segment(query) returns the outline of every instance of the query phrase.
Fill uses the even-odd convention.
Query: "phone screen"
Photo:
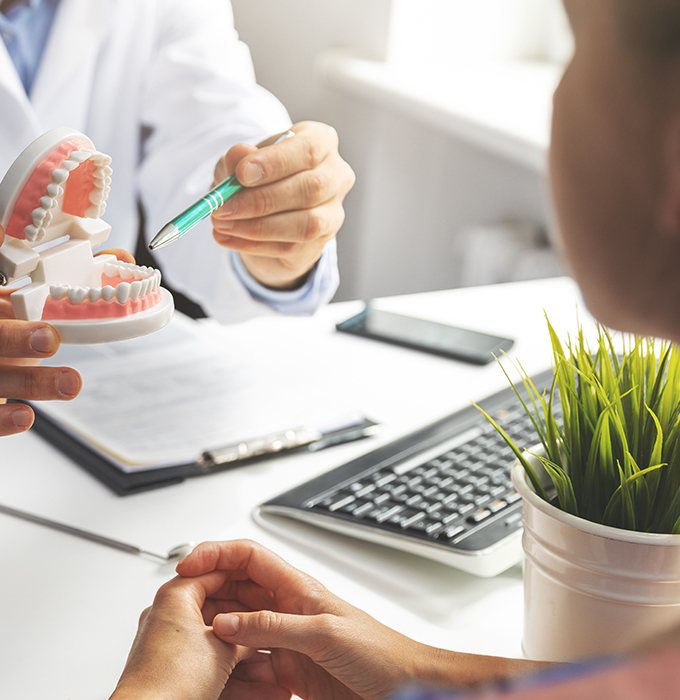
[[[337,330],[397,344],[433,353],[480,364],[485,364],[493,360],[495,355],[512,348],[513,340],[453,326],[375,309],[369,306],[359,314],[337,325]]]

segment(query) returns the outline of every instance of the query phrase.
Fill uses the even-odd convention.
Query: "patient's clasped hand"
[[[15,318],[29,321],[48,320],[59,332],[62,342],[79,343],[105,342],[130,338],[156,331],[169,321],[174,308],[171,295],[160,286],[161,275],[159,270],[120,261],[113,255],[94,256],[93,249],[100,246],[108,239],[111,228],[103,219],[112,179],[111,158],[98,150],[87,136],[68,128],[58,128],[45,133],[26,148],[15,161],[0,184],[0,222],[6,233],[4,244],[0,248],[0,271],[10,284],[24,278],[29,283],[17,288],[10,296]]]

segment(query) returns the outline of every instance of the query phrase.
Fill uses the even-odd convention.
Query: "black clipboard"
[[[359,422],[349,427],[325,433],[317,440],[291,448],[286,446],[249,456],[235,458],[219,463],[198,460],[192,463],[127,473],[118,468],[114,463],[82,441],[62,429],[57,422],[40,411],[36,405],[31,404],[36,416],[33,430],[51,445],[67,456],[119,496],[126,496],[181,483],[187,479],[221,472],[280,455],[306,451],[311,452],[369,437],[377,423],[365,417]]]

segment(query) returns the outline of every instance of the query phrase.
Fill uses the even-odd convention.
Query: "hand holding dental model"
[[[102,218],[111,184],[110,157],[97,151],[93,143],[84,135],[67,128],[59,128],[50,131],[37,139],[21,153],[0,183],[0,224],[4,228],[5,240],[0,249],[0,273],[10,285],[26,278],[28,283],[15,289],[9,297],[15,318],[32,322],[49,321],[65,343],[94,343],[128,339],[159,330],[169,321],[174,307],[171,295],[160,286],[160,271],[120,261],[113,255],[94,256],[93,249],[108,240],[111,228]]]

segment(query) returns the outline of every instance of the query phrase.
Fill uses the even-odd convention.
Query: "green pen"
[[[203,197],[164,226],[148,245],[149,250],[157,250],[173,242],[183,236],[202,220],[209,216],[243,188],[234,174],[211,190]],[[266,145],[273,145],[295,135],[292,130],[288,130]]]

